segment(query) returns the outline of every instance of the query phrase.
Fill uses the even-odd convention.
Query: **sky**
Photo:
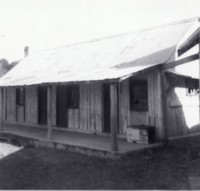
[[[82,41],[134,31],[162,24],[171,22],[200,16],[200,0],[0,0],[0,58],[5,58],[10,62],[15,61],[23,57],[23,52],[24,46],[30,46],[30,51],[40,50],[74,43]]]

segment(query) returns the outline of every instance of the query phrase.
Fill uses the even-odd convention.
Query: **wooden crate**
[[[154,128],[152,127],[141,125],[135,125],[133,126],[129,126],[127,129],[127,141],[129,142],[133,142],[141,144],[148,144],[154,142],[154,136],[155,138],[154,133],[155,135],[154,130]]]

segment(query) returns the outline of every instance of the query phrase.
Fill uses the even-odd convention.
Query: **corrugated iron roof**
[[[128,75],[162,63],[166,63],[171,54],[175,51],[177,45],[188,29],[193,25],[193,20],[176,24],[169,25],[122,35],[77,44],[43,51],[31,54],[22,61],[14,68],[0,79],[0,86],[13,86],[30,85],[46,83],[73,82],[113,79],[117,79]]]

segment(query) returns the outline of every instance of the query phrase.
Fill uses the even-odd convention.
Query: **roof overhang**
[[[183,74],[178,72],[173,69],[167,69],[165,72],[168,74],[176,77],[189,78],[191,79],[192,77],[188,75]]]
[[[199,43],[200,40],[199,37],[200,26],[198,29],[197,28],[193,34],[192,32],[192,35],[187,38],[189,39],[187,39],[179,46],[178,51],[178,56],[180,56],[196,45]]]
[[[195,78],[194,78],[191,76],[185,75],[178,72],[172,69],[169,69],[165,71],[165,72],[172,81],[168,83],[171,85],[168,87],[185,87],[194,89],[198,89],[199,87],[199,79]],[[182,83],[183,81],[183,79],[185,83],[185,85],[183,85],[184,83]]]

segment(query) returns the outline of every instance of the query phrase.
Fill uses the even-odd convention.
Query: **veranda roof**
[[[200,39],[199,41],[200,25],[200,17],[198,21],[198,22],[195,23],[188,32],[183,38],[180,43],[180,44],[178,48],[178,56],[180,56],[186,52],[199,43]]]
[[[184,21],[186,22],[181,22],[132,33],[85,42],[42,51],[31,54],[23,60],[15,67],[0,79],[0,86],[20,86],[50,83],[75,82],[88,81],[109,80],[118,79],[123,77],[162,63],[166,63],[172,53],[176,50],[176,46],[187,31],[195,21]]]

